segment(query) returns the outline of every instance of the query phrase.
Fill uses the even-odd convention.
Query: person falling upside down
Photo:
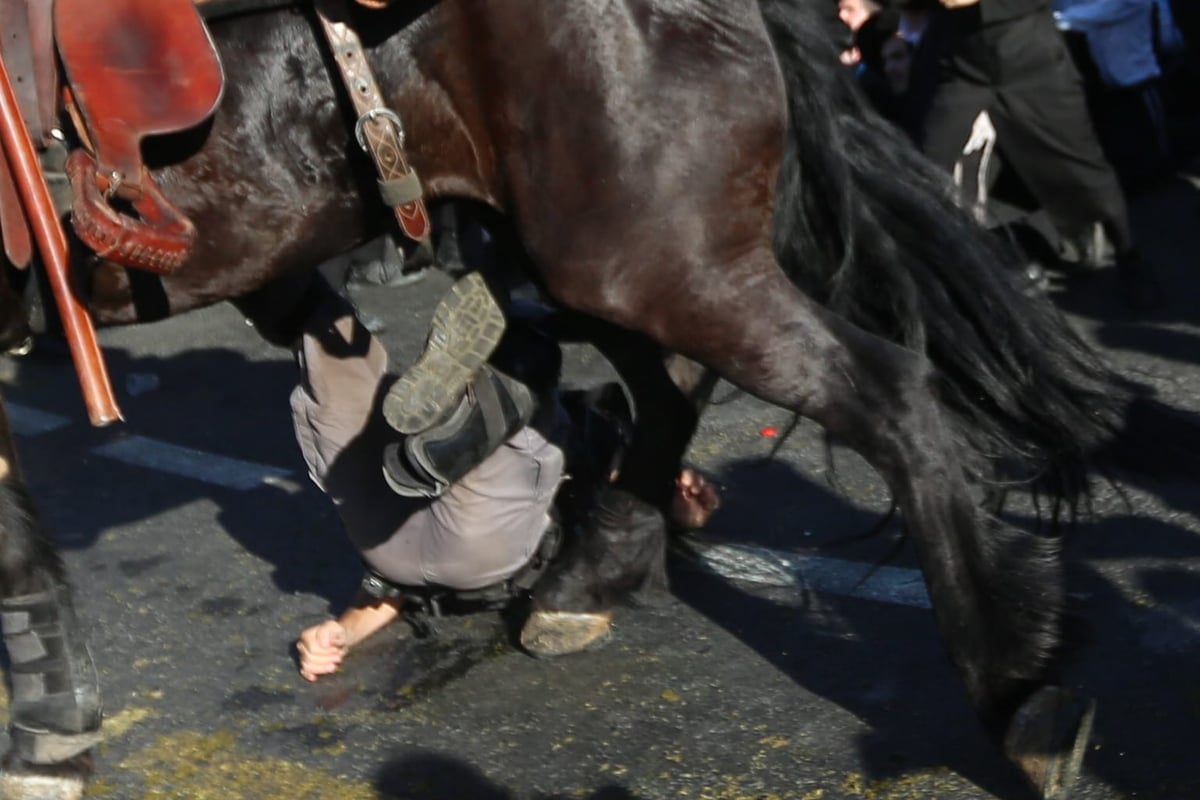
[[[504,319],[475,313],[487,306],[486,285],[473,273],[457,283],[437,308],[425,353],[397,385],[416,401],[410,410],[385,407],[391,384],[385,350],[355,316],[352,304],[328,288],[306,321],[297,354],[302,376],[291,398],[296,436],[313,481],[334,501],[348,535],[366,565],[363,583],[350,606],[337,617],[303,629],[296,644],[301,676],[310,682],[338,670],[350,649],[405,614],[405,605],[424,591],[477,592],[519,581],[545,552],[545,538],[556,528],[555,498],[568,471],[575,483],[615,478],[616,446],[597,454],[594,438],[583,442],[581,413],[596,415],[576,398],[560,397],[558,382],[562,356],[557,343],[527,323],[511,322],[501,336]],[[678,476],[669,515],[678,528],[701,528],[720,504],[716,489],[696,471],[684,468]],[[500,337],[494,353],[482,365],[466,359],[442,360],[454,350],[445,343],[466,327],[480,324],[497,326],[485,336]],[[522,642],[533,655],[551,656],[595,646],[609,636],[606,620],[573,637],[568,648],[523,635]],[[452,395],[432,398],[449,385]],[[396,430],[406,433],[397,443]]]

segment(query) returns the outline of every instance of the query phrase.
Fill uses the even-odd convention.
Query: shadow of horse
[[[1194,743],[1200,731],[1200,684],[1194,667],[1200,655],[1200,576],[1182,566],[1200,560],[1200,526],[1174,524],[1172,515],[1161,519],[1110,514],[1081,530],[1068,547],[1074,616],[1084,629],[1071,673],[1097,695],[1100,706],[1089,768],[1108,785],[1123,791],[1123,796],[1200,797],[1200,768],[1194,760]]]
[[[1196,797],[1200,774],[1190,753],[1200,721],[1200,688],[1193,667],[1200,654],[1200,576],[1179,565],[1200,558],[1200,527],[1124,513],[1123,498],[1111,492],[1099,498],[1095,519],[1081,521],[1068,538],[1073,648],[1066,675],[1069,684],[1083,686],[1100,701],[1094,743],[1084,766],[1100,781],[1130,796]],[[812,593],[806,589],[766,588],[705,574],[676,559],[672,563],[672,589],[677,597],[737,637],[799,685],[853,713],[872,729],[856,738],[859,755],[868,784],[880,794],[901,783],[918,788],[944,766],[998,797],[1020,797],[1026,791],[1014,771],[984,756],[990,748],[966,708],[926,609],[895,608],[883,612],[875,602]],[[727,487],[753,487],[751,497],[780,496],[782,524],[806,531],[804,554],[833,554],[863,563],[864,576],[874,561],[913,566],[913,552],[906,543],[896,544],[893,527],[870,539],[844,538],[873,517],[862,506],[836,494],[783,461],[744,460],[727,463],[714,476]],[[739,500],[728,503],[712,518],[707,532],[720,539],[774,547],[780,521],[762,505],[750,526]],[[1026,516],[1012,521],[1028,528],[1037,522]],[[807,506],[822,512],[799,515],[794,509]],[[795,628],[798,607],[806,629]],[[1192,520],[1200,519],[1192,496]],[[811,531],[818,524],[836,532]]]
[[[431,752],[418,752],[397,757],[387,762],[378,773],[375,784],[382,800],[427,798],[434,800],[453,798],[460,800],[515,800],[519,797],[529,797],[538,800],[566,800],[570,798],[583,798],[587,800],[638,800],[638,796],[618,785],[606,786],[586,795],[575,793],[562,794],[524,793],[517,795],[495,784],[477,767],[450,756]]]
[[[124,349],[106,348],[106,359],[128,422],[106,429],[89,429],[79,413],[73,373],[53,339],[45,339],[31,357],[16,361],[6,395],[11,401],[81,423],[59,431],[22,437],[22,459],[32,487],[41,501],[56,539],[65,550],[90,549],[107,530],[137,523],[206,499],[217,503],[219,524],[242,549],[270,564],[275,588],[285,593],[310,592],[338,604],[350,595],[359,577],[359,562],[330,503],[308,479],[292,431],[286,404],[299,372],[283,350],[265,350],[262,360],[225,348],[187,350],[166,358],[134,354]],[[97,456],[97,450],[137,436],[200,452],[197,462],[211,455],[246,462],[271,477],[250,488],[233,489],[146,466],[129,464]],[[137,579],[167,556],[123,559],[117,566],[125,579]],[[271,509],[270,524],[263,524],[265,508]],[[62,480],[66,471],[75,472],[76,480]],[[195,531],[181,531],[172,535],[193,536]]]
[[[680,559],[671,560],[672,592],[681,600],[745,643],[799,686],[853,714],[871,730],[854,736],[863,775],[862,790],[884,795],[907,784],[910,791],[938,793],[953,772],[997,796],[1022,796],[1021,778],[991,754],[992,748],[972,716],[939,641],[929,609],[879,605],[873,601],[836,596],[809,589],[801,573],[799,587],[764,587],[707,574]],[[894,525],[883,526],[875,536],[861,536],[879,524],[882,503],[873,488],[856,489],[853,501],[813,479],[783,459],[731,460],[711,474],[725,489],[723,506],[711,520],[705,532],[718,540],[775,548],[788,541],[787,552],[861,562],[864,579],[881,559],[915,568],[915,556]],[[860,488],[878,480],[861,474],[858,465],[845,463],[843,480]],[[764,497],[779,498],[781,507],[762,502]]]

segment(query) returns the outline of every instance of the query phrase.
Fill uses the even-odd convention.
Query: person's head
[[[863,62],[869,70],[884,78],[891,92],[898,95],[907,92],[911,68],[912,46],[899,35],[899,15],[895,10],[886,9],[872,15],[861,25],[855,36],[855,45],[861,53]]]
[[[853,31],[857,31],[869,17],[879,11],[884,4],[880,0],[838,0],[838,18]]]
[[[912,47],[909,43],[898,35],[894,35],[882,43],[880,50],[880,57],[882,64],[882,72],[892,92],[897,95],[903,94],[908,90],[912,63]]]

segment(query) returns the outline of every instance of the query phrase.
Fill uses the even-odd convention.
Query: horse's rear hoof
[[[576,653],[602,646],[611,639],[612,612],[576,612],[535,610],[531,613],[522,630],[520,640],[524,649],[536,658],[551,658]]]
[[[1005,754],[1018,766],[1030,781],[1038,795],[1045,800],[1066,800],[1078,775],[1092,728],[1096,704],[1089,699],[1075,697],[1061,687],[1045,686],[1033,693],[1014,714],[1004,741]]]
[[[86,757],[79,757],[70,762],[53,766],[28,766],[14,759],[11,752],[0,770],[0,798],[7,800],[78,800],[83,797],[87,779],[92,771],[91,760]]]
[[[414,364],[397,379],[383,401],[382,412],[389,425],[399,433],[410,434],[424,431],[445,418],[457,407],[471,380],[498,345],[506,324],[503,312],[480,273],[472,272],[459,279],[435,308],[424,351]]]
[[[27,730],[14,725],[10,728],[13,754],[23,762],[34,765],[57,765],[86,752],[100,743],[103,737],[100,730],[69,734]]]

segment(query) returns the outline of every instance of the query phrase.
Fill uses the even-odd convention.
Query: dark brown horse
[[[639,427],[618,484],[605,493],[586,539],[534,593],[538,609],[596,611],[664,581],[665,528],[659,511],[698,415],[663,369],[663,352],[678,352],[762,399],[814,420],[869,461],[890,485],[920,558],[943,639],[985,727],[1046,796],[1063,797],[1086,738],[1086,713],[1056,687],[1064,586],[1055,542],[992,525],[970,489],[1000,467],[1042,484],[1070,503],[1085,489],[1086,456],[1110,440],[1128,401],[1111,376],[1047,303],[1020,294],[990,239],[954,206],[944,181],[863,108],[809,0],[634,0],[622,4],[533,0],[445,0],[353,15],[392,105],[405,116],[411,157],[430,196],[460,199],[490,210],[552,300],[592,320],[596,343],[620,369],[636,400]],[[386,215],[374,195],[369,165],[354,143],[347,105],[307,10],[270,8],[212,22],[229,84],[211,125],[155,144],[148,153],[161,183],[201,231],[195,252],[176,274],[158,279],[99,262],[88,271],[91,309],[100,324],[132,324],[236,297],[265,330],[278,321],[266,313],[318,263],[385,229]],[[6,598],[59,585],[22,529],[5,529],[2,588]]]

